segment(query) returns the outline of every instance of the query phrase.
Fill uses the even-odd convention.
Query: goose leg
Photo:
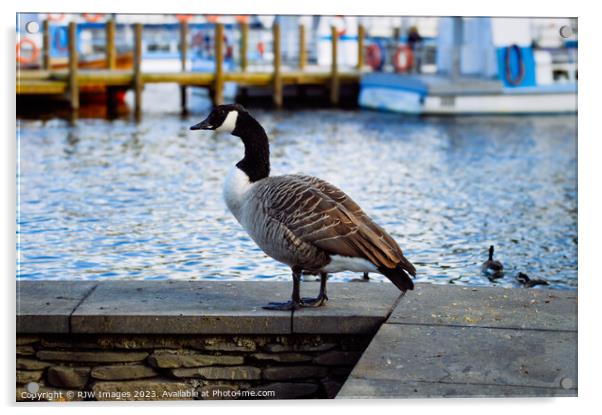
[[[365,281],[369,281],[369,274],[368,272],[364,272],[363,275],[363,280]]]
[[[296,268],[292,269],[293,284],[293,288],[292,297],[290,301],[284,302],[271,302],[267,305],[262,307],[265,309],[272,310],[293,310],[301,306],[300,289],[301,270]]]
[[[317,298],[302,298],[301,306],[306,307],[317,307],[325,305],[325,304],[328,299],[326,293],[327,273],[320,273],[320,290],[319,294]]]

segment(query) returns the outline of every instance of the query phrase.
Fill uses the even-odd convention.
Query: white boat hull
[[[455,95],[424,95],[417,92],[388,88],[365,88],[360,91],[359,103],[361,107],[402,113],[431,115],[444,114],[521,114],[544,113],[569,113],[577,111],[577,94],[570,92],[548,93],[515,93],[509,94],[503,93]]]

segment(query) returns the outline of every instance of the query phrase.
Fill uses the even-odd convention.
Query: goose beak
[[[209,120],[205,120],[201,122],[190,127],[190,130],[212,130],[213,128],[213,126],[207,121]]]

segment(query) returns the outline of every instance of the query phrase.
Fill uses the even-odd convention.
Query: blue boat
[[[436,64],[434,70],[426,70],[419,63],[404,73],[381,71],[366,73],[361,77],[359,103],[361,107],[402,113],[447,115],[462,114],[494,114],[573,113],[577,111],[577,50],[576,29],[570,24],[577,24],[569,19],[542,19],[534,24],[533,19],[511,18],[441,18],[439,24],[436,45]],[[394,61],[392,67],[399,68]],[[546,29],[537,31],[537,27]]]

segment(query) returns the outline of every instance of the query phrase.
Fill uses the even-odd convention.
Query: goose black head
[[[246,110],[240,104],[229,104],[227,105],[220,105],[213,108],[213,109],[206,119],[201,122],[190,127],[191,130],[213,130],[223,132],[233,133],[236,128],[240,113],[246,113]]]

